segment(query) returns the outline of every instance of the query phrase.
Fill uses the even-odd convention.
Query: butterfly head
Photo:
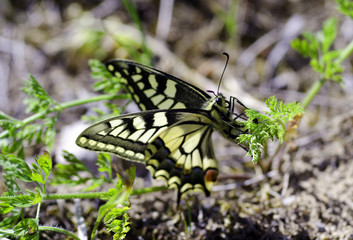
[[[229,107],[229,103],[221,93],[218,94],[212,97],[206,102],[205,103],[203,107],[204,110],[210,111],[211,115],[216,119],[220,117],[221,119],[228,118],[229,118],[230,114]]]

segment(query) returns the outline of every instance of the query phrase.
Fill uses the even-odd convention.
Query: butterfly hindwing
[[[178,112],[182,115],[182,119],[169,127],[154,139],[148,146],[146,150],[146,166],[151,172],[154,178],[160,178],[165,180],[169,186],[178,189],[178,201],[186,193],[192,190],[202,191],[208,196],[210,192],[211,188],[217,177],[218,171],[218,165],[214,155],[211,136],[213,129],[209,118],[207,118],[204,111],[190,111]]]
[[[156,109],[201,109],[202,105],[211,97],[208,94],[198,88],[179,79],[173,76],[153,68],[135,62],[124,60],[115,60],[110,62],[106,63],[107,69],[115,76],[121,79],[126,86],[132,97],[142,111]]]
[[[173,109],[171,110],[152,110],[139,113],[128,114],[102,121],[87,128],[78,138],[76,143],[80,146],[90,150],[115,154],[124,159],[145,163],[147,167],[151,172],[154,178],[165,180],[169,186],[178,189],[178,201],[186,193],[192,190],[202,191],[209,195],[211,187],[217,176],[218,168],[213,151],[211,136],[213,129],[209,118],[207,118],[207,112],[202,110],[191,110],[183,109],[177,110]]]

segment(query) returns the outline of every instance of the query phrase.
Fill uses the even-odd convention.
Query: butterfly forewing
[[[167,114],[166,111],[161,112],[157,110],[147,112],[128,114],[102,121],[91,126],[81,133],[76,142],[80,146],[90,150],[104,152],[113,153],[125,159],[140,162],[145,162],[145,150],[150,141],[156,136],[157,136],[170,124],[179,120],[177,114]]]
[[[164,109],[182,109],[186,108],[191,109],[201,109],[202,105],[209,99],[209,95],[196,87],[185,82],[173,76],[153,68],[135,62],[119,60],[120,61],[116,60],[106,63],[107,69],[115,76],[121,79],[123,83],[127,86],[127,89],[141,110]]]

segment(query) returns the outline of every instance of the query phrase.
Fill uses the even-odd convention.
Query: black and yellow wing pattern
[[[208,196],[218,174],[218,164],[213,151],[211,134],[215,130],[219,131],[226,138],[236,143],[236,138],[244,132],[240,116],[232,112],[233,106],[232,102],[226,100],[222,94],[216,94],[212,97],[200,89],[173,76],[150,67],[135,62],[124,60],[115,60],[105,64],[108,70],[123,82],[142,112],[122,115],[99,122],[89,127],[80,134],[76,141],[77,145],[90,150],[115,154],[124,159],[144,163],[151,172],[153,177],[157,179],[164,179],[169,187],[178,189],[178,202],[189,190],[202,191]]]

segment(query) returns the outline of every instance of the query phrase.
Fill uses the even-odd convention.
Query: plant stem
[[[57,194],[48,194],[43,196],[43,200],[56,200],[61,199],[68,200],[77,198],[84,199],[106,198],[107,198],[111,196],[111,194],[107,192],[91,192],[87,193],[77,193]],[[132,190],[130,195],[137,195],[149,193],[159,191],[166,190],[169,188],[166,186],[159,186],[155,187],[150,187]],[[15,196],[0,196],[0,201],[9,201],[7,200],[17,197]]]
[[[315,82],[314,86],[313,84],[312,86],[307,94],[303,100],[302,100],[301,104],[305,110],[309,104],[310,104],[313,99],[318,93],[320,90],[322,86],[325,81],[322,77],[319,81]]]
[[[2,118],[3,120],[3,118],[7,119],[11,121],[18,121],[18,119],[14,118],[13,117],[8,115],[5,113],[1,111],[0,110],[0,115]]]
[[[111,209],[116,207],[116,206],[121,204],[127,199],[130,194],[131,190],[131,187],[129,187],[124,190],[124,191],[121,189],[116,192],[105,204],[100,207],[98,212],[98,216],[97,218],[91,234],[91,239],[95,239],[95,235],[96,235],[98,227],[102,220]]]
[[[84,99],[76,100],[60,104],[46,110],[39,112],[28,117],[20,121],[19,120],[18,128],[20,128],[34,121],[39,119],[48,114],[54,112],[61,111],[68,108],[81,105],[88,103],[100,101],[105,100],[109,100],[118,99],[122,98],[122,96],[109,94],[104,94],[106,95],[101,95],[86,99]],[[8,130],[4,131],[0,134],[0,139],[7,137],[9,133]]]
[[[106,95],[101,95],[94,97],[86,99],[81,99],[68,102],[57,105],[54,107],[45,111],[40,112],[33,115],[21,121],[23,126],[38,119],[50,113],[58,111],[62,111],[62,110],[76,106],[82,105],[87,103],[100,101],[105,100],[111,100],[117,98],[118,96],[110,94],[104,94]]]
[[[168,187],[166,186],[158,186],[154,187],[149,187],[137,189],[134,189],[131,191],[131,195],[138,195],[148,193],[159,191],[168,190]]]
[[[35,218],[37,222],[38,225],[39,222],[40,212],[41,206],[41,202],[39,202],[37,206],[36,218]]]
[[[92,199],[97,198],[108,197],[112,194],[105,192],[92,192],[88,193],[76,193],[58,194],[52,194],[44,195],[43,199],[46,200],[50,200],[65,199],[67,199],[65,200],[78,198],[83,199]]]
[[[341,49],[341,54],[339,56],[336,60],[335,62],[339,65],[347,58],[352,54],[353,50],[353,41],[351,41],[342,51]]]
[[[317,94],[325,81],[326,80],[322,78],[314,84],[311,88],[306,96],[302,101],[302,106],[303,106],[305,110],[309,104],[310,104],[312,100]],[[345,48],[341,50],[341,52],[339,56],[335,61],[335,64],[340,65],[341,65],[344,60],[346,59],[352,54],[353,50],[353,41],[351,41]]]
[[[80,238],[76,236],[73,232],[60,228],[48,226],[39,226],[38,229],[40,231],[49,231],[62,233],[67,235],[73,238],[74,239],[80,240]]]

